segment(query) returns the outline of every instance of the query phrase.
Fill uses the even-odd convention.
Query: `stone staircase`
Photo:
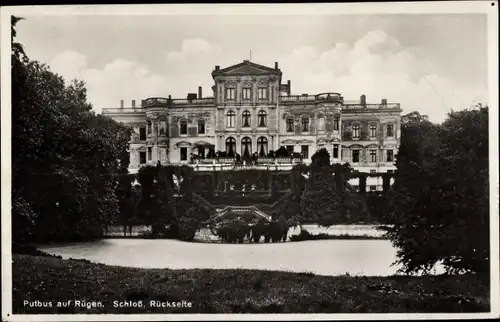
[[[230,211],[236,214],[240,214],[238,213],[244,214],[253,213],[255,216],[260,217],[268,221],[272,221],[272,216],[268,215],[256,207],[254,206],[225,206],[224,208],[220,208],[216,209],[216,213],[212,219],[216,219],[225,215]]]

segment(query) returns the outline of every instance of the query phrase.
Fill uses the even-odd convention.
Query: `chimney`
[[[136,107],[135,106],[135,100],[132,100],[132,108]]]
[[[220,70],[220,66],[218,65],[215,66],[215,71],[219,71]]]
[[[361,95],[360,100],[360,104],[364,106],[366,106],[366,97],[365,95]]]
[[[279,69],[278,64],[278,62],[275,62],[275,70],[278,70]]]
[[[190,102],[195,99],[197,98],[197,94],[195,93],[188,93],[187,96],[187,100]]]
[[[289,80],[287,81],[288,87],[288,96],[292,95],[291,94],[291,80]]]
[[[198,98],[200,98],[201,100],[202,96],[202,86],[199,86],[198,89]]]
[[[147,101],[143,99],[142,101],[141,99],[141,106],[144,107],[145,105],[145,101]]]
[[[121,100],[120,103],[120,107],[123,108],[124,108],[124,100]]]
[[[387,98],[386,100],[385,98],[381,100],[381,104],[383,105],[387,105]]]

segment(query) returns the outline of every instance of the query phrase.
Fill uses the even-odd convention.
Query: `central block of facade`
[[[326,147],[333,163],[350,163],[354,169],[364,172],[385,172],[394,170],[394,160],[400,140],[400,103],[389,103],[384,99],[378,104],[367,104],[364,94],[357,101],[345,101],[341,94],[333,92],[316,94],[291,95],[291,82],[282,83],[282,73],[277,64],[272,68],[247,61],[222,69],[217,65],[212,72],[214,83],[211,97],[203,97],[201,87],[194,93],[188,94],[185,99],[173,99],[169,96],[143,99],[140,105],[132,101],[132,107],[125,107],[122,100],[121,107],[104,109],[103,114],[132,127],[133,131],[130,144],[130,171],[135,172],[144,164],[189,164],[200,170],[230,170],[234,165],[233,155],[243,158],[253,156],[266,162],[252,162],[252,167],[266,167],[273,170],[290,169],[297,157],[307,164],[316,150]],[[290,162],[269,159],[269,151],[275,151],[283,147],[295,158],[290,158]],[[382,185],[374,178],[378,182],[366,182],[372,191]],[[250,167],[249,162],[242,166]]]

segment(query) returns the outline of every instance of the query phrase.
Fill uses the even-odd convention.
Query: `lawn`
[[[451,276],[433,276],[413,277],[405,276],[383,277],[319,276],[308,273],[295,273],[247,270],[213,270],[203,269],[181,270],[157,269],[141,269],[109,266],[80,260],[63,260],[55,257],[24,255],[13,255],[13,310],[15,314],[46,313],[331,313],[365,313],[370,312],[387,313],[454,312],[489,312],[489,285],[473,275]],[[69,300],[102,302],[102,307],[81,308],[70,305],[66,307],[57,307],[57,302],[65,302]],[[141,301],[145,305],[139,308],[123,307],[114,307],[114,301]],[[150,307],[150,301],[183,303],[181,308],[161,307]],[[51,301],[52,307],[31,307],[23,301],[39,303]]]

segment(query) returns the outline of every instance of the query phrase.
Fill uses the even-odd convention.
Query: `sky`
[[[282,83],[291,80],[292,94],[332,92],[341,93],[345,100],[358,100],[361,95],[366,95],[368,103],[377,103],[385,97],[390,103],[400,103],[404,113],[415,111],[425,114],[434,122],[443,122],[449,110],[466,109],[477,102],[488,103],[487,68],[487,17],[483,14],[445,14],[259,15],[210,15],[145,16],[141,15],[118,16],[94,15],[68,16],[26,16],[17,26],[17,41],[21,42],[30,58],[48,64],[52,70],[68,80],[78,79],[86,82],[88,99],[98,114],[105,108],[117,108],[123,99],[128,107],[133,99],[138,101],[150,97],[163,97],[184,98],[202,86],[204,97],[213,96],[211,73],[216,65],[227,67],[249,59],[253,62],[271,67],[277,62],[283,74]]]

